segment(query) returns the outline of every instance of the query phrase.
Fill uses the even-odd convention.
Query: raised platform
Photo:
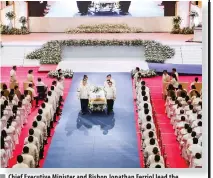
[[[56,70],[57,66],[58,65],[46,64],[41,64],[38,70],[39,73],[47,73],[52,70]]]
[[[166,64],[152,63],[148,63],[149,70],[150,69],[155,69],[158,74],[162,74],[163,70],[167,70],[170,73],[172,70],[172,68],[176,68],[180,76],[181,75],[202,75],[202,65],[185,64]]]
[[[143,69],[145,70],[149,69],[148,66],[148,64],[144,61],[134,61],[130,59],[129,61],[125,60],[124,61],[118,60],[112,60],[108,61],[107,59],[96,60],[92,59],[88,60],[89,59],[84,59],[78,60],[80,59],[73,60],[73,59],[69,61],[63,61],[58,64],[57,69],[59,69],[59,68],[63,70],[67,69],[71,69],[75,72],[130,72],[131,70],[137,66],[139,66]]]

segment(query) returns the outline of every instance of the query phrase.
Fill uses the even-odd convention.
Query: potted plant
[[[22,24],[21,29],[26,29],[26,26],[25,26],[27,22],[27,18],[23,16],[21,18],[20,16],[19,22]]]
[[[79,11],[82,15],[86,15],[88,12],[88,10],[92,2],[93,1],[75,1],[77,2],[77,6]]]
[[[123,14],[128,14],[129,8],[131,4],[131,1],[119,1],[119,5],[120,9]]]
[[[9,25],[9,29],[12,29],[13,28],[13,24],[12,21],[15,17],[15,12],[13,11],[9,11],[11,12],[7,12],[5,16],[7,19],[8,17],[9,22],[10,21]]]

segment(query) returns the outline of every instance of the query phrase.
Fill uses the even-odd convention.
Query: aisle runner
[[[46,168],[121,168],[140,168],[139,158],[137,138],[135,124],[133,105],[132,84],[131,78],[129,73],[112,73],[113,78],[116,80],[117,92],[117,99],[115,103],[114,110],[115,114],[108,116],[103,113],[82,116],[78,114],[80,108],[80,104],[76,94],[77,88],[84,73],[76,73],[72,82],[72,86],[64,106],[63,114],[59,124],[57,126],[44,166]],[[88,73],[90,83],[99,85],[103,85],[107,73]]]

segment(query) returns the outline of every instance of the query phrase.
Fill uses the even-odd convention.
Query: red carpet
[[[24,127],[21,132],[21,134],[19,138],[19,143],[20,144],[16,145],[16,148],[13,153],[13,158],[9,160],[9,166],[7,167],[11,168],[15,163],[16,165],[16,157],[20,154],[22,153],[22,149],[24,144],[24,140],[28,135],[28,130],[31,128],[32,124],[34,118],[37,113],[38,108],[37,110],[35,107],[32,109],[32,113],[28,116],[28,122]],[[21,91],[23,91],[23,83],[26,79],[27,74],[28,70],[32,69],[34,70],[34,74],[35,80],[36,82],[38,77],[42,78],[43,82],[49,86],[51,86],[53,79],[47,77],[47,73],[38,73],[38,71],[39,67],[18,67],[17,72],[17,78],[19,82]],[[1,82],[4,83],[8,84],[9,78],[9,73],[11,69],[10,67],[1,67]],[[49,144],[45,145],[44,152],[44,159],[40,160],[40,167],[42,167],[46,157],[49,147],[51,143],[52,137],[48,138],[48,143]],[[71,85],[71,79],[65,79],[64,99],[65,99],[69,91],[69,89]],[[51,130],[51,134],[53,137],[54,131],[54,129]],[[57,122],[55,125],[56,126]]]
[[[165,113],[165,102],[162,97],[162,79],[159,75],[159,77],[149,78],[143,79],[145,80],[147,85],[150,89],[150,94],[152,98],[152,102],[154,106],[156,113],[157,122],[159,123],[159,128],[161,132],[162,144],[165,145],[165,152],[167,155],[167,164],[168,164],[170,168],[187,168],[188,166],[186,162],[181,156],[180,154],[181,152],[179,148],[179,144],[176,140],[176,137],[173,129],[169,119]],[[195,76],[180,76],[178,81],[185,82],[190,82],[190,83],[194,81]],[[202,78],[203,77],[199,77],[200,82]]]

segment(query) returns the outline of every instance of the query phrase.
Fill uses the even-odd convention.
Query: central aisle
[[[130,73],[111,73],[116,82],[117,94],[117,99],[114,106],[114,110],[115,114],[108,116],[103,113],[87,115],[79,115],[80,103],[77,97],[76,92],[79,85],[80,81],[85,73],[75,73],[74,76],[69,94],[65,102],[62,116],[55,130],[55,133],[44,164],[44,168],[138,168],[140,167],[136,127],[134,116],[132,86]],[[87,73],[90,83],[102,86],[105,79],[108,73]]]

